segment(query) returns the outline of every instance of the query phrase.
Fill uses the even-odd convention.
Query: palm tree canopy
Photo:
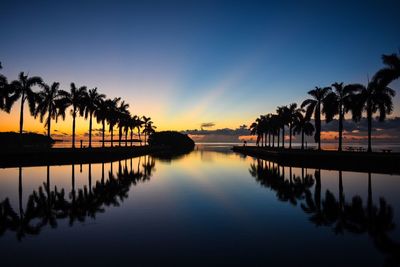
[[[323,100],[323,107],[322,111],[326,116],[326,121],[328,122],[332,121],[335,115],[339,114],[341,110],[342,114],[346,113],[349,111],[353,111],[354,103],[354,94],[359,91],[358,86],[351,84],[343,86],[343,83],[333,83],[332,86],[333,90],[330,90]]]
[[[38,104],[36,108],[34,116],[36,117],[39,116],[41,122],[43,122],[43,119],[46,113],[50,112],[50,119],[57,119],[59,115],[65,118],[65,114],[64,110],[60,112],[58,112],[61,107],[62,110],[61,103],[61,97],[59,93],[59,82],[55,82],[50,86],[44,83],[40,86],[44,89],[37,94],[37,98]],[[48,122],[47,120],[45,126],[47,126]]]
[[[12,89],[13,94],[10,96],[9,101],[9,106],[11,107],[17,100],[21,98],[21,102],[22,101],[28,100],[29,108],[31,114],[34,115],[35,111],[36,98],[36,94],[32,91],[32,87],[43,83],[43,80],[39,77],[37,76],[29,77],[22,72],[18,75],[18,80],[14,80],[10,85]]]
[[[385,87],[389,85],[392,81],[398,79],[400,76],[400,59],[399,55],[395,54],[392,54],[388,55],[382,55],[382,61],[387,66],[383,68],[376,73],[373,80],[375,80],[381,85],[379,86]]]
[[[395,91],[389,87],[379,84],[377,80],[372,80],[366,88],[364,85],[358,84],[353,84],[358,93],[354,97],[354,101],[353,118],[357,121],[361,119],[363,111],[367,111],[368,107],[368,102],[370,102],[372,114],[373,113],[379,112],[379,120],[382,121],[386,119],[386,115],[390,114],[393,110],[393,103],[392,99],[395,95]],[[374,77],[377,78],[376,74]]]
[[[90,114],[96,113],[96,111],[97,111],[101,101],[106,97],[104,94],[99,94],[97,90],[97,86],[96,88],[90,89],[88,91],[85,95],[85,100],[84,98],[85,104],[85,113],[84,115],[86,119]]]
[[[78,88],[76,87],[75,83],[71,83],[70,86],[70,92],[69,92],[62,90],[59,92],[62,97],[62,101],[61,105],[65,107],[72,106],[71,115],[75,116],[74,112],[79,112],[79,115],[82,116],[84,115],[85,107],[85,98],[87,91],[87,90],[86,86],[82,86]]]
[[[307,118],[311,118],[312,114],[317,112],[318,111],[317,106],[323,102],[324,98],[328,95],[332,88],[328,87],[324,87],[324,88],[319,87],[315,87],[315,89],[309,91],[308,94],[313,98],[304,100],[302,104],[301,103],[301,108],[305,108],[306,106],[306,116]]]

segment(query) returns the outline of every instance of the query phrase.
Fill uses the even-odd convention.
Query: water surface
[[[191,153],[175,159],[161,159],[149,156],[105,163],[93,164],[0,169],[0,252],[2,264],[7,266],[28,265],[118,265],[161,266],[167,265],[294,266],[397,266],[400,261],[400,231],[398,227],[400,220],[400,176],[285,167],[270,162],[232,153],[226,145],[199,146]]]

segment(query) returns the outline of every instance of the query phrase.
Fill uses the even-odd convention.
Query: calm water
[[[38,265],[68,266],[84,264],[110,266],[128,265],[151,266],[180,265],[218,266],[222,265],[255,266],[373,266],[397,266],[400,261],[400,176],[294,168],[278,166],[274,163],[243,156],[231,152],[227,146],[201,146],[188,155],[172,160],[158,159],[147,156],[110,163],[60,166],[0,169],[0,244],[1,266]]]

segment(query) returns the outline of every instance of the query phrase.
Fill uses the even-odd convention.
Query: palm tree
[[[279,134],[281,126],[281,122],[279,116],[276,114],[272,114],[269,121],[270,123],[270,129],[272,136],[272,147],[276,146],[275,145],[275,135],[277,135],[278,139],[278,148],[279,146]]]
[[[35,112],[36,98],[36,94],[31,90],[35,85],[39,85],[43,82],[41,78],[36,76],[32,77],[29,77],[22,72],[18,75],[18,80],[16,80],[11,83],[13,94],[10,98],[10,110],[14,102],[21,98],[20,113],[20,120],[19,127],[20,128],[19,132],[22,139],[23,125],[24,107],[25,101],[28,101],[30,112],[33,116]]]
[[[146,146],[147,138],[147,133],[148,135],[147,127],[149,123],[154,123],[152,122],[150,117],[143,116],[142,119],[144,123],[144,127],[143,132],[145,136],[145,139],[144,142]]]
[[[288,110],[290,119],[289,122],[289,149],[293,148],[292,147],[292,142],[293,128],[294,124],[301,113],[301,109],[297,108],[297,104],[295,103],[293,103],[289,105]]]
[[[289,125],[291,121],[291,114],[289,108],[286,106],[282,106],[277,108],[277,113],[279,117],[282,130],[282,146],[284,149],[285,130],[285,126]],[[279,144],[278,145],[279,147]]]
[[[257,119],[256,121],[252,123],[249,127],[250,133],[250,135],[257,135],[256,145],[258,146],[259,144],[260,135],[259,132],[260,132],[259,129],[259,125]]]
[[[50,86],[44,83],[40,85],[44,89],[37,94],[38,97],[37,100],[38,104],[35,111],[35,119],[39,115],[41,124],[42,123],[45,115],[48,114],[45,124],[45,127],[47,127],[47,135],[50,139],[51,131],[51,119],[55,119],[57,123],[57,119],[60,115],[65,120],[65,111],[61,105],[61,97],[59,89],[59,82],[55,82]]]
[[[86,120],[88,116],[89,118],[89,148],[93,147],[92,146],[91,144],[92,138],[92,123],[93,115],[96,115],[96,112],[100,109],[98,109],[101,102],[102,101],[103,101],[106,96],[104,94],[100,94],[97,92],[97,88],[92,88],[94,89],[89,89],[89,90],[85,96],[85,107],[84,105],[85,111],[85,118]]]
[[[378,83],[382,85],[383,86],[387,86],[393,81],[399,78],[400,76],[400,56],[396,54],[392,54],[390,55],[382,55],[382,61],[387,66],[383,68],[376,73],[376,77],[379,79]]]
[[[109,130],[111,134],[111,147],[113,147],[113,132],[114,127],[118,122],[118,118],[119,112],[118,114],[117,106],[120,100],[120,98],[115,98],[111,100],[111,99],[106,100],[107,110],[107,120],[109,124]]]
[[[357,90],[357,87],[351,84],[343,86],[343,83],[333,83],[332,86],[334,90],[330,91],[327,95],[324,100],[323,111],[326,115],[326,122],[332,121],[335,115],[339,115],[338,123],[340,128],[338,130],[339,134],[339,140],[338,151],[342,151],[343,122],[345,113],[351,110],[354,105],[354,95]]]
[[[7,112],[8,113],[10,112],[10,108],[8,104],[11,91],[10,85],[8,83],[7,79],[4,75],[0,74],[0,110],[3,110]],[[2,69],[1,62],[0,63],[0,69]]]
[[[308,92],[308,94],[312,96],[312,98],[304,100],[301,106],[301,108],[307,107],[306,108],[306,117],[311,118],[311,117],[314,112],[315,126],[315,132],[314,139],[318,144],[318,150],[321,150],[321,141],[320,137],[321,133],[321,105],[323,105],[325,97],[330,93],[331,89],[330,87],[326,87],[322,88],[318,87],[315,87],[315,89]]]
[[[102,146],[104,149],[105,145],[105,125],[109,110],[108,109],[108,100],[105,100],[104,98],[100,98],[97,104],[97,108],[94,115],[95,115],[97,122],[102,124]]]
[[[372,131],[372,117],[374,113],[379,112],[379,121],[384,121],[387,115],[393,111],[393,103],[392,99],[395,95],[395,91],[385,85],[385,83],[380,80],[379,74],[379,70],[374,76],[371,81],[369,81],[366,87],[360,84],[355,84],[353,85],[356,89],[358,93],[354,96],[354,100],[353,119],[357,121],[361,119],[363,110],[365,110],[367,114],[368,132],[368,152],[372,151],[371,139]]]
[[[139,142],[140,140],[140,145],[142,145],[141,134],[140,136],[141,132],[141,129],[144,123],[144,121],[138,116],[136,116],[135,126],[137,130],[138,134]]]
[[[73,119],[72,134],[72,148],[75,148],[75,124],[77,114],[79,111],[79,115],[82,116],[84,115],[85,105],[85,97],[87,92],[85,91],[87,90],[86,86],[84,86],[77,88],[75,84],[71,82],[70,87],[70,92],[69,92],[62,90],[59,92],[62,97],[62,104],[65,108],[69,106],[72,106],[71,114]]]
[[[153,121],[152,123],[150,116],[149,118],[144,119],[145,123],[144,129],[143,132],[145,135],[145,145],[147,141],[146,142],[146,137],[151,135],[155,132],[156,126],[153,126]],[[147,119],[147,123],[146,120],[146,119]]]
[[[122,130],[127,120],[128,116],[130,116],[130,114],[128,108],[129,108],[129,104],[124,101],[122,101],[117,109],[118,113],[118,119],[119,137],[119,146],[121,146],[122,132]]]
[[[293,124],[293,133],[294,135],[299,134],[301,134],[301,149],[304,150],[304,135],[310,136],[312,135],[314,131],[314,127],[310,121],[310,119],[308,116],[304,116],[303,113],[299,112],[297,115],[297,117]]]

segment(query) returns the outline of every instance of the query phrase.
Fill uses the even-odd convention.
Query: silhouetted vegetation
[[[162,146],[167,147],[173,150],[174,151],[192,151],[195,145],[194,141],[187,135],[178,132],[170,131],[161,131],[163,132],[158,132],[151,135],[149,139],[149,144],[153,146]]]
[[[10,148],[14,148],[18,147],[21,142],[24,146],[29,147],[27,146],[34,147],[50,147],[55,141],[50,137],[39,134],[31,133],[24,133],[21,138],[21,135],[13,132],[0,132],[0,147],[4,150]]]
[[[79,116],[89,119],[89,129],[88,133],[89,141],[89,147],[92,147],[92,141],[93,119],[102,124],[102,146],[105,147],[105,133],[106,123],[109,123],[109,131],[111,135],[111,146],[114,146],[114,127],[117,126],[119,135],[118,143],[121,147],[122,138],[122,134],[125,133],[125,146],[128,146],[128,131],[131,137],[129,141],[132,146],[134,141],[142,144],[141,133],[144,134],[145,145],[148,137],[154,133],[156,128],[152,122],[150,117],[143,116],[131,115],[128,109],[130,105],[120,98],[106,99],[106,95],[98,93],[97,88],[87,90],[86,86],[77,87],[74,82],[70,84],[70,91],[60,90],[60,84],[56,81],[50,86],[43,82],[41,78],[36,76],[30,77],[21,72],[18,79],[9,83],[7,79],[4,75],[0,74],[0,109],[8,113],[10,112],[15,102],[21,100],[20,111],[20,134],[22,137],[23,129],[24,104],[28,101],[30,114],[35,117],[39,116],[41,124],[45,120],[48,138],[51,134],[51,120],[57,121],[60,116],[64,121],[67,111],[70,107],[72,119],[72,147],[75,148],[76,131],[76,119]],[[133,139],[134,130],[137,130],[138,135],[138,139]],[[35,86],[43,89],[37,92],[33,90]]]
[[[262,146],[275,147],[275,137],[277,137],[277,147],[280,147],[280,134],[282,131],[282,148],[284,148],[285,132],[285,127],[289,128],[290,147],[291,149],[292,132],[302,135],[302,149],[304,149],[304,134],[311,135],[314,133],[314,139],[318,146],[318,150],[321,150],[321,116],[325,114],[325,120],[328,124],[336,116],[338,116],[339,125],[338,130],[338,151],[342,151],[343,135],[343,124],[345,113],[352,112],[352,119],[358,123],[365,111],[368,123],[368,152],[372,152],[372,118],[374,113],[379,112],[379,121],[384,121],[387,115],[391,114],[393,110],[393,103],[392,99],[395,95],[395,91],[389,87],[390,83],[400,77],[400,58],[398,54],[382,55],[383,62],[386,66],[377,72],[365,86],[361,84],[351,84],[335,83],[327,87],[316,87],[307,93],[312,97],[303,101],[301,105],[301,109],[297,109],[297,105],[294,103],[288,106],[278,106],[276,114],[262,115],[253,122],[250,127],[251,134],[257,136],[256,146]],[[314,121],[314,127],[310,126],[312,117]],[[297,124],[296,131],[292,128]]]

